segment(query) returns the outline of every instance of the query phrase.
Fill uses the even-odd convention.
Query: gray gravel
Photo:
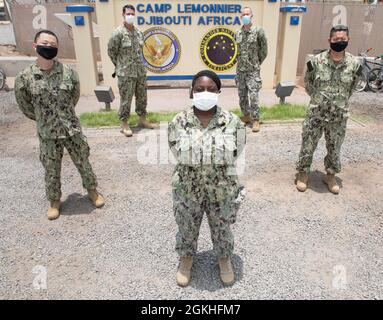
[[[361,93],[356,93],[350,98],[351,112],[356,116],[362,116],[362,120],[375,122],[379,122],[383,121],[383,93],[359,92]]]
[[[314,161],[309,190],[303,194],[296,191],[294,184],[294,166],[299,150],[301,129],[299,125],[265,125],[259,135],[249,133],[246,154],[246,174],[241,176],[248,194],[233,228],[236,244],[234,262],[237,281],[231,288],[224,288],[219,281],[217,263],[212,251],[207,221],[203,222],[197,255],[193,269],[193,279],[189,287],[182,289],[175,284],[177,257],[174,248],[176,227],[172,211],[170,181],[173,164],[140,164],[137,160],[137,151],[142,150],[144,130],[127,140],[115,130],[85,130],[91,149],[91,159],[99,179],[100,189],[108,202],[103,209],[94,209],[85,196],[78,173],[66,153],[63,163],[62,177],[64,204],[61,218],[52,222],[47,220],[42,167],[38,159],[38,144],[33,123],[20,116],[11,93],[0,93],[0,107],[6,115],[0,127],[0,235],[0,299],[96,299],[292,299],[297,298],[334,299],[383,299],[383,246],[382,235],[383,221],[382,122],[380,118],[383,102],[373,97],[365,108],[362,102],[370,98],[362,94],[353,98],[354,110],[359,103],[363,112],[375,102],[374,112],[368,115],[375,120],[361,126],[351,122],[343,150],[343,171],[338,177],[343,187],[339,196],[331,195],[321,181],[323,173],[324,141],[320,142]],[[44,266],[47,270],[47,288],[38,290],[33,285],[35,266]],[[154,136],[164,135],[160,130],[154,130]]]

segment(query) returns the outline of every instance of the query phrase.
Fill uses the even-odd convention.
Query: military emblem
[[[201,42],[200,47],[200,57],[207,67],[215,71],[220,72],[228,70],[232,68],[236,63],[238,51],[238,47],[235,40],[235,36],[234,32],[229,29],[220,27],[211,30],[205,34]]]
[[[154,73],[164,73],[174,68],[178,64],[180,57],[181,52],[181,48],[180,43],[178,39],[170,30],[163,28],[157,27],[147,29],[144,34],[143,63],[148,70]]]

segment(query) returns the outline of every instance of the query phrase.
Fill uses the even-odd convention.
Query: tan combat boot
[[[334,194],[338,194],[340,190],[340,188],[336,181],[335,176],[334,174],[329,174],[327,173],[323,178],[324,183],[326,183],[330,192],[331,192]]]
[[[122,123],[122,127],[121,131],[126,137],[130,137],[134,134],[133,133],[129,126],[128,121],[123,121]]]
[[[191,278],[191,270],[193,262],[193,257],[191,256],[183,256],[185,257],[180,257],[180,261],[176,276],[176,280],[178,285],[182,287],[186,287],[190,282]]]
[[[308,183],[308,175],[306,172],[302,171],[300,172],[298,172],[296,176],[296,186],[298,190],[298,191],[302,192],[306,191]]]
[[[245,124],[247,124],[251,123],[252,119],[251,119],[250,115],[248,115],[240,117],[241,121]]]
[[[50,209],[49,207],[47,214],[49,220],[53,220],[58,218],[60,214],[59,210],[60,208],[61,203],[59,199],[58,201],[51,201],[50,205]]]
[[[153,129],[156,127],[155,124],[150,123],[146,118],[147,117],[143,116],[139,118],[139,123],[138,121],[139,126],[144,127],[142,128]]]
[[[224,285],[228,286],[233,284],[235,280],[234,274],[231,261],[231,258],[227,257],[228,258],[223,258],[219,259],[220,277]]]
[[[91,201],[96,208],[98,208],[102,207],[105,203],[105,201],[103,197],[94,189],[95,190],[88,190],[88,196]]]
[[[254,120],[252,128],[252,132],[259,132],[260,130],[260,124],[258,120]]]

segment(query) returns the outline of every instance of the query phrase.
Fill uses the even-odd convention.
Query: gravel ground
[[[63,163],[62,178],[64,201],[62,216],[52,223],[46,219],[47,204],[44,192],[43,171],[38,159],[38,143],[33,122],[24,119],[17,110],[12,93],[0,93],[0,166],[0,299],[114,299],[333,299],[383,299],[383,242],[382,238],[383,220],[382,123],[383,95],[360,94],[353,98],[353,109],[356,114],[368,114],[370,121],[363,126],[350,124],[342,154],[343,170],[338,179],[343,187],[339,196],[331,195],[321,181],[323,173],[324,141],[320,142],[314,161],[309,190],[303,194],[296,191],[294,184],[294,165],[299,151],[301,129],[299,125],[265,125],[259,135],[249,133],[246,151],[246,167],[241,179],[247,189],[247,197],[240,210],[237,223],[233,227],[236,244],[234,262],[237,281],[232,287],[224,288],[219,281],[217,263],[213,253],[206,219],[204,220],[190,286],[184,289],[177,287],[175,277],[178,258],[174,250],[176,226],[172,211],[170,183],[173,164],[144,163],[136,160],[144,151],[145,131],[141,131],[131,139],[124,138],[116,129],[102,130],[85,130],[91,149],[91,161],[98,176],[101,191],[108,201],[103,209],[94,209],[85,196],[78,173],[66,153]],[[160,141],[159,153],[166,152],[166,131],[154,130],[148,136],[147,144],[153,139]],[[47,289],[33,286],[42,269],[46,267]]]

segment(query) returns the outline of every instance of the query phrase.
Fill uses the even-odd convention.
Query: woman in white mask
[[[192,107],[176,115],[174,119],[169,123],[169,145],[177,161],[172,180],[174,214],[179,229],[176,238],[176,250],[180,257],[180,261],[176,276],[177,284],[181,286],[187,286],[191,279],[191,270],[193,262],[193,256],[197,249],[199,231],[204,213],[207,214],[214,250],[217,256],[220,270],[220,277],[224,285],[230,285],[234,283],[235,279],[231,261],[234,247],[234,241],[230,227],[236,220],[238,208],[244,197],[244,188],[239,184],[235,168],[235,162],[245,145],[245,129],[240,119],[232,113],[221,109],[218,105],[218,99],[221,87],[221,82],[217,74],[207,69],[196,74],[193,79],[190,95],[192,102]]]

